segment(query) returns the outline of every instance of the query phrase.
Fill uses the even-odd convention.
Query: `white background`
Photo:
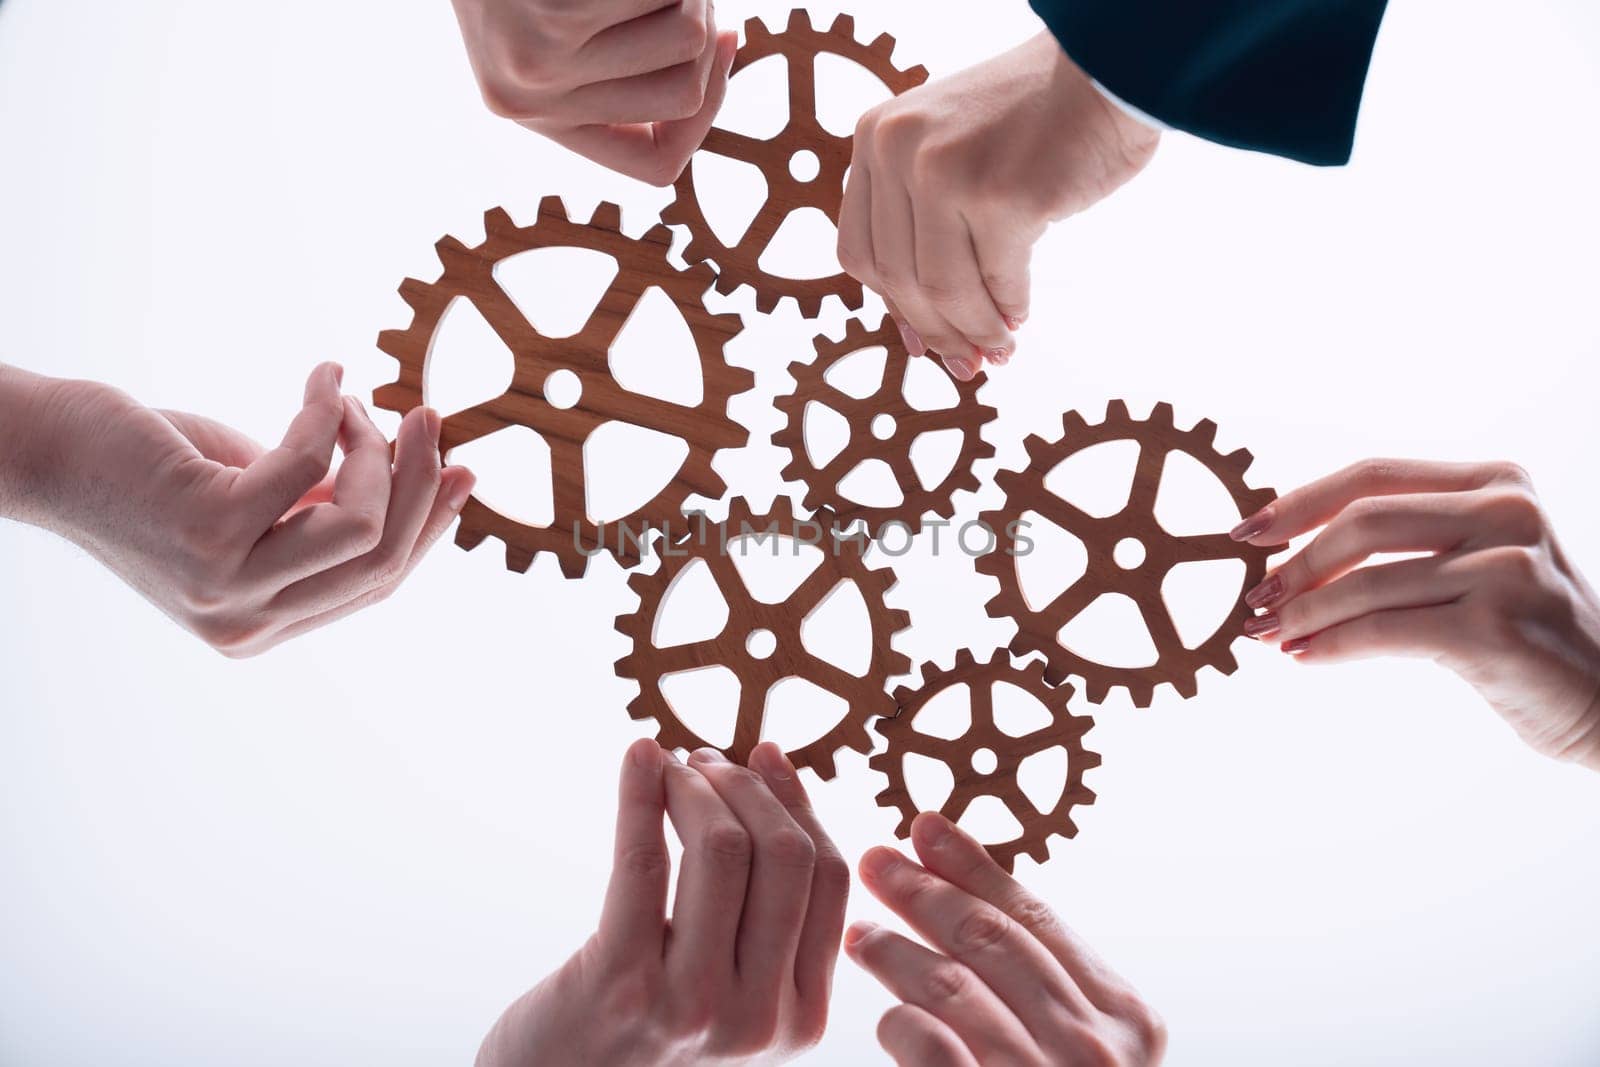
[[[448,545],[385,607],[253,663],[232,664],[201,648],[72,547],[9,524],[0,529],[0,1056],[4,1065],[466,1063],[500,1007],[565,958],[592,923],[607,866],[615,763],[637,726],[609,664],[624,648],[610,621],[635,603],[614,566],[565,584],[546,560],[525,577],[504,572],[492,544],[469,556]],[[1039,247],[1036,306],[1018,357],[984,395],[1005,414],[988,432],[1007,466],[1069,406],[1097,415],[1108,397],[1175,401],[1182,421],[1214,417],[1226,446],[1256,451],[1255,481],[1287,489],[1367,454],[1517,459],[1531,470],[1574,558],[1600,573],[1600,508],[1594,500],[1600,157],[1600,19],[1586,0],[1413,1],[1392,10],[1379,45],[1354,167],[1325,173],[1171,136],[1143,179]],[[1600,778],[1526,753],[1467,687],[1428,665],[1390,662],[1315,671],[1243,643],[1239,675],[1205,675],[1198,700],[1098,710],[1099,800],[1048,866],[1020,872],[1167,1016],[1176,1064],[1591,1064],[1600,1060]],[[394,373],[372,339],[408,319],[394,286],[438,272],[430,245],[445,232],[476,240],[482,209],[501,203],[525,220],[542,194],[621,200],[637,233],[668,198],[573,160],[480,108],[447,3],[8,0],[0,8],[0,358],[39,371],[109,380],[156,404],[208,412],[269,439],[282,431],[314,362],[337,357],[362,394]],[[894,29],[906,59],[948,73],[1036,32],[1023,3],[863,4],[863,30]],[[992,648],[1010,635],[981,612],[992,585],[948,558],[906,563],[894,601],[917,619],[900,646],[917,661]],[[740,340],[733,358],[761,369],[761,392],[736,406],[757,446],[719,464],[739,488],[763,500],[778,488],[769,398],[811,332],[788,310]],[[896,817],[872,803],[880,780],[853,754],[816,798],[849,857],[889,837]],[[846,961],[820,1063],[881,1062],[871,1033],[888,997]],[[728,25],[766,6],[727,1]],[[860,891],[851,917],[884,918]]]

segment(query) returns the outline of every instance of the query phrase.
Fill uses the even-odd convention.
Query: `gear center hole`
[[[892,415],[885,413],[880,413],[872,419],[870,426],[873,436],[879,440],[886,441],[892,438],[897,430],[897,422]]]
[[[803,149],[792,154],[789,166],[791,175],[799,182],[806,183],[813,181],[820,175],[821,165],[820,159],[814,151]]]
[[[746,647],[749,654],[754,658],[764,660],[768,658],[775,652],[777,645],[777,637],[768,629],[757,629],[750,633],[747,639]]]
[[[973,753],[971,760],[973,770],[980,775],[988,775],[994,773],[998,765],[998,758],[995,752],[988,748],[980,748]]]
[[[1142,566],[1147,556],[1146,547],[1136,538],[1128,537],[1118,542],[1113,550],[1113,557],[1118,566],[1126,570],[1133,570]]]
[[[551,405],[559,409],[570,409],[578,403],[582,394],[582,384],[577,374],[571,370],[562,368],[552,372],[545,380],[543,390],[545,400]]]

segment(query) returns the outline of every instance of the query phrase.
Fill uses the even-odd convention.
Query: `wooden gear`
[[[875,798],[880,806],[898,808],[902,817],[895,834],[907,838],[918,810],[906,784],[904,758],[912,753],[944,762],[954,776],[954,787],[939,813],[957,823],[973,801],[984,796],[999,798],[1020,824],[1022,833],[1012,840],[984,846],[997,863],[1010,873],[1018,855],[1026,854],[1041,864],[1048,860],[1050,836],[1074,837],[1078,831],[1070,813],[1075,806],[1093,804],[1096,794],[1082,783],[1084,772],[1101,764],[1101,756],[1083,747],[1083,737],[1095,725],[1092,718],[1074,715],[1068,706],[1074,691],[1069,686],[1053,687],[1046,683],[1043,664],[1036,660],[1020,667],[1001,649],[986,663],[978,663],[970,651],[962,650],[949,672],[927,663],[923,668],[923,684],[916,690],[903,687],[894,693],[900,714],[875,725],[887,741],[887,749],[871,758],[870,766],[886,775],[890,784]],[[1059,747],[1067,751],[1068,772],[1060,797],[1050,810],[1041,812],[1022,790],[1017,772],[1027,757]],[[1050,725],[1017,738],[1000,730],[995,723],[993,689],[997,683],[1012,683],[1030,694],[1052,715]],[[916,730],[916,717],[940,694],[963,683],[969,687],[971,724],[959,738],[945,739]],[[995,753],[996,767],[985,774],[974,767],[974,755],[983,749]]]
[[[803,678],[847,701],[849,712],[816,740],[788,754],[797,767],[810,767],[824,780],[835,776],[835,752],[846,748],[865,753],[873,747],[865,725],[873,717],[895,714],[895,705],[887,690],[888,678],[909,673],[909,659],[891,648],[894,635],[910,627],[907,613],[886,607],[884,595],[897,581],[892,569],[869,569],[863,560],[863,539],[831,539],[836,520],[825,513],[798,520],[787,498],[778,498],[769,514],[754,515],[745,499],[735,498],[725,524],[706,523],[704,535],[688,537],[661,552],[661,567],[653,573],[631,575],[628,585],[641,597],[638,611],[616,619],[616,629],[631,640],[632,650],[615,664],[618,676],[639,682],[641,693],[628,707],[633,719],[656,719],[660,745],[670,749],[692,750],[710,744],[681,721],[664,697],[659,683],[664,676],[709,666],[728,667],[740,681],[740,695],[734,741],[721,751],[730,759],[744,765],[761,737],[769,689],[784,678]],[[762,603],[751,595],[725,546],[743,536],[766,535],[789,541],[817,543],[807,535],[820,529],[823,560],[782,603]],[[853,583],[862,595],[870,621],[871,654],[868,671],[860,678],[806,650],[800,632],[805,621],[841,583]],[[659,648],[655,643],[656,621],[677,577],[696,559],[708,565],[729,611],[723,631],[708,640]],[[749,638],[762,630],[776,637],[776,650],[763,658],[750,650]]]
[[[470,550],[492,535],[505,543],[508,569],[524,573],[540,551],[555,554],[566,577],[582,577],[589,557],[604,548],[627,567],[639,562],[638,545],[623,537],[607,538],[605,526],[589,518],[583,450],[590,433],[614,420],[683,438],[690,448],[684,464],[654,498],[616,524],[634,534],[683,522],[683,505],[691,494],[719,499],[727,487],[711,465],[718,450],[746,445],[749,433],[727,415],[730,398],[755,386],[752,372],[727,365],[722,349],[743,327],[739,316],[709,314],[702,301],[713,280],[708,266],[678,269],[667,260],[672,231],[659,224],[638,240],[622,234],[620,207],[603,202],[587,224],[569,219],[560,198],[546,197],[534,226],[520,227],[500,207],[485,213],[485,242],[472,248],[449,236],[436,245],[444,271],[435,283],[406,279],[398,292],[415,313],[410,328],[382,332],[377,346],[400,363],[399,379],[373,393],[376,406],[403,414],[424,402],[424,384],[434,339],[450,304],[459,297],[471,302],[512,352],[516,364],[512,384],[503,395],[444,418],[440,446],[447,451],[515,425],[530,428],[542,436],[551,450],[554,522],[539,528],[498,514],[474,496],[463,509],[457,543]],[[495,265],[524,251],[562,247],[596,250],[612,256],[620,269],[584,328],[571,338],[554,339],[541,336],[495,279]],[[645,292],[658,287],[673,300],[694,338],[703,382],[703,401],[693,408],[623,389],[608,367],[610,349]],[[555,407],[545,396],[547,381],[558,369],[576,373],[582,390],[580,402],[569,408]]]
[[[760,267],[760,260],[784,221],[796,210],[816,207],[837,226],[853,149],[853,136],[834,135],[817,118],[815,57],[832,53],[866,68],[897,96],[927,81],[928,72],[920,66],[902,72],[893,64],[894,38],[886,33],[867,45],[857,42],[853,17],[841,14],[826,33],[814,29],[805,10],[795,9],[784,32],[775,34],[757,17],[745,23],[745,40],[731,67],[733,75],[763,59],[782,55],[788,66],[789,122],[777,136],[763,141],[713,126],[700,150],[751,164],[761,169],[767,184],[768,196],[744,236],[731,246],[721,241],[709,226],[696,188],[693,161],[675,183],[676,199],[661,216],[666,223],[689,227],[690,239],[684,256],[690,262],[716,261],[718,291],[729,295],[745,283],[755,288],[757,309],[770,314],[784,298],[793,296],[805,318],[818,317],[824,297],[837,295],[849,310],[859,310],[865,300],[861,284],[843,272],[819,279],[794,279],[771,274]],[[800,152],[812,152],[820,162],[820,173],[803,182],[791,173],[791,161]]]
[[[998,578],[1001,591],[986,605],[990,616],[1011,618],[1019,628],[1010,648],[1018,655],[1039,651],[1047,661],[1046,679],[1056,685],[1073,675],[1083,679],[1089,701],[1101,704],[1112,688],[1125,687],[1136,707],[1148,707],[1158,684],[1170,684],[1184,697],[1196,696],[1198,671],[1208,665],[1227,675],[1238,668],[1231,647],[1251,613],[1243,596],[1264,578],[1268,558],[1276,550],[1233,541],[1226,533],[1181,537],[1166,533],[1153,512],[1166,460],[1171,452],[1184,452],[1206,467],[1224,487],[1243,516],[1252,514],[1276,498],[1272,489],[1250,489],[1243,480],[1254,459],[1244,448],[1225,456],[1214,450],[1215,423],[1205,419],[1188,431],[1175,428],[1171,404],[1158,403],[1147,420],[1132,420],[1124,401],[1113,400],[1103,423],[1091,427],[1076,411],[1064,415],[1062,437],[1054,443],[1033,435],[1025,443],[1030,465],[1025,470],[1000,472],[995,481],[1007,493],[1003,507],[980,516],[998,539],[996,550],[977,561],[979,571]],[[1185,647],[1160,590],[1169,571],[1183,563],[1240,558],[1246,564],[1246,576],[1236,602],[1214,633],[1192,650]],[[1058,636],[1063,627],[1105,593],[1124,593],[1136,603],[1159,656],[1153,665],[1139,668],[1112,667],[1090,661],[1065,647]],[[1093,517],[1047,489],[1044,480],[1062,461],[1096,444],[1129,439],[1139,444],[1139,456],[1127,504],[1116,515]],[[1032,609],[1021,587],[1015,558],[1017,524],[1031,510],[1081,540],[1089,558],[1085,574],[1043,608]],[[1130,537],[1142,543],[1146,558],[1137,567],[1125,568],[1114,559],[1115,546]]]
[[[892,523],[903,523],[915,534],[929,512],[950,520],[954,513],[953,495],[960,490],[977,492],[981,486],[973,470],[978,460],[993,457],[995,448],[982,440],[981,429],[999,415],[995,408],[978,404],[977,393],[987,379],[982,373],[966,383],[950,379],[959,394],[956,406],[937,410],[917,410],[907,400],[905,386],[911,358],[894,323],[886,317],[878,329],[870,332],[858,319],[849,321],[844,339],[837,343],[822,335],[815,340],[817,358],[809,364],[797,361],[789,366],[797,384],[794,392],[775,401],[787,418],[787,424],[772,438],[775,445],[789,449],[793,458],[781,475],[787,480],[806,483],[804,503],[808,509],[829,508],[845,525],[864,519],[873,534]],[[839,482],[865,460],[881,457],[892,471],[905,499],[893,507],[872,507],[847,498],[839,491]],[[872,394],[859,400],[828,383],[825,376],[834,366],[867,348],[882,346],[888,351],[882,381]],[[912,444],[925,433],[958,429],[964,439],[953,466],[937,485],[925,488],[911,461]],[[812,459],[805,437],[806,411],[811,403],[820,403],[846,418],[851,435],[845,448],[820,468]],[[885,415],[893,418],[893,433],[885,439],[877,439],[872,426]],[[937,359],[927,364],[948,375]]]

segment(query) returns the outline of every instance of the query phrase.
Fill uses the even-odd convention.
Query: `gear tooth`
[[[1108,402],[1106,412],[1106,423],[1116,422],[1125,423],[1132,421],[1126,401],[1121,399],[1113,399]]]
[[[378,387],[372,394],[374,406],[379,409],[403,414],[409,411],[414,405],[410,402],[413,396],[413,391],[402,386],[398,383],[391,383]]]
[[[756,303],[758,311],[763,314],[768,315],[775,313],[781,298],[778,294],[756,287]]]
[[[621,205],[607,201],[602,201],[596,208],[589,222],[591,228],[620,233],[622,224]]]
[[[411,348],[409,331],[394,329],[381,331],[377,340],[377,348],[386,354],[398,359],[403,357]]]
[[[813,29],[808,12],[803,8],[796,8],[791,10],[787,24],[787,31],[793,33],[805,32]]]
[[[837,771],[834,752],[821,751],[811,757],[809,763],[810,767],[820,780],[829,781],[836,777]]]
[[[560,196],[554,195],[547,195],[540,199],[538,211],[538,218],[539,222],[550,221],[568,222],[569,220],[564,202]]]
[[[820,296],[800,296],[795,298],[804,319],[813,320],[820,317],[824,298]]]
[[[1048,459],[1052,443],[1040,435],[1034,434],[1026,438],[1024,442],[1024,449],[1031,463],[1041,463]],[[1015,474],[1020,472],[1007,472]]]
[[[751,17],[744,23],[744,30],[747,41],[771,37],[771,32],[760,17]]]
[[[643,237],[644,241],[655,244],[670,245],[673,238],[672,230],[665,224],[659,223],[647,231]]]
[[[1049,856],[1048,842],[1041,840],[1028,849],[1028,856],[1037,863],[1042,864],[1048,862]],[[1070,817],[1064,817],[1063,822],[1066,827],[1070,827],[1070,831],[1064,835],[1070,837],[1076,835],[1076,827],[1071,824]]]
[[[694,238],[687,245],[684,252],[685,262],[700,265],[711,259],[712,254],[705,246],[704,242]],[[722,291],[719,284],[718,289]]]
[[[913,700],[916,693],[908,686],[903,685],[896,688],[893,692],[892,696],[897,707],[902,708]]]
[[[848,13],[843,13],[836,18],[828,32],[833,35],[854,39],[856,30],[854,17]]]
[[[484,215],[485,232],[487,237],[499,237],[514,231],[517,227],[509,214],[504,207],[498,206],[486,211]]]
[[[531,567],[536,554],[517,546],[507,544],[506,549],[506,565],[508,569],[520,573],[526,573]]]
[[[644,597],[651,587],[653,576],[640,573],[633,573],[627,579],[627,585],[630,590],[640,597]]]
[[[1170,403],[1163,401],[1156,403],[1153,407],[1147,422],[1155,426],[1164,427],[1175,427],[1175,413],[1173,407]]]
[[[899,652],[891,652],[886,659],[889,677],[911,674],[912,664],[908,656]]]
[[[714,284],[717,292],[725,296],[730,296],[737,292],[741,285],[741,281],[730,273],[717,274]]]
[[[1084,431],[1088,428],[1087,422],[1081,413],[1076,410],[1070,410],[1063,414],[1063,433],[1064,437]]]
[[[1194,699],[1198,694],[1198,680],[1196,675],[1192,673],[1186,673],[1170,680],[1175,691],[1184,699]]]
[[[1150,707],[1153,700],[1154,686],[1141,684],[1137,685],[1131,684],[1126,687],[1133,705],[1141,709]]]
[[[887,32],[881,34],[868,45],[868,51],[884,59],[891,59],[895,50],[896,42],[893,36]]]
[[[1109,687],[1105,682],[1094,678],[1085,678],[1086,699],[1092,704],[1100,705],[1104,703],[1109,693]],[[1059,685],[1066,681],[1067,675],[1065,671],[1057,672],[1047,667],[1046,678],[1053,685]]]
[[[481,545],[486,540],[486,533],[463,523],[458,528],[455,540],[456,545],[465,551],[472,551]]]
[[[1097,752],[1085,749],[1079,752],[1079,761],[1085,771],[1102,765],[1102,756]],[[1089,796],[1085,803],[1092,803],[1095,795],[1092,790],[1086,790]]]
[[[1246,448],[1241,448],[1224,457],[1223,462],[1228,469],[1237,475],[1242,477],[1254,463],[1254,455]]]
[[[917,812],[906,813],[902,812],[902,818],[895,831],[895,836],[900,839],[906,839],[910,837],[912,824],[916,816]]]
[[[1226,676],[1235,673],[1238,669],[1238,661],[1230,648],[1223,648],[1217,655],[1212,665],[1220,673]]]
[[[420,311],[432,290],[432,286],[417,279],[408,277],[402,281],[398,289],[399,294],[404,302],[415,311]]]
[[[1202,445],[1208,447],[1213,444],[1218,428],[1217,424],[1212,419],[1206,418],[1199,421],[1190,432],[1191,437],[1197,445]]]
[[[922,65],[918,65],[902,73],[902,77],[913,87],[920,86],[928,80],[930,76],[928,69]]]
[[[977,663],[971,648],[962,648],[957,650],[954,660],[956,669],[967,668],[973,668],[977,666]]]
[[[446,272],[471,263],[474,258],[473,251],[454,236],[446,236],[435,243],[435,249],[442,266]]]

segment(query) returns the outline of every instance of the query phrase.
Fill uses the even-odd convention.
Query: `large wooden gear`
[[[732,245],[722,242],[709,225],[696,188],[693,160],[675,183],[676,199],[661,216],[667,224],[687,226],[691,237],[684,255],[691,264],[711,260],[717,264],[717,290],[729,295],[745,283],[753,286],[759,311],[771,314],[783,299],[793,297],[807,319],[819,316],[824,298],[836,295],[849,310],[860,310],[864,300],[862,284],[843,272],[817,279],[797,279],[771,274],[759,262],[786,218],[803,207],[819,209],[837,226],[853,149],[853,137],[833,134],[817,120],[816,56],[834,54],[862,66],[898,96],[928,80],[924,67],[900,71],[893,62],[895,40],[886,33],[867,45],[856,41],[854,19],[841,14],[826,32],[814,29],[805,10],[792,10],[785,32],[775,34],[757,17],[745,23],[745,42],[732,62],[734,74],[764,59],[782,55],[788,66],[789,122],[776,137],[761,140],[713,126],[699,150],[751,164],[761,169],[767,183],[768,197],[743,237]],[[793,175],[790,162],[802,151],[816,155],[821,170],[809,181]]]
[[[638,240],[622,234],[620,207],[602,203],[588,223],[570,220],[559,197],[546,197],[533,226],[518,226],[503,208],[485,214],[486,240],[473,248],[450,236],[436,244],[444,273],[432,284],[408,278],[398,292],[415,313],[409,328],[382,332],[377,346],[400,363],[399,379],[373,393],[376,406],[403,414],[424,402],[424,385],[434,340],[449,306],[458,298],[470,301],[511,351],[516,364],[512,384],[504,394],[444,418],[440,445],[445,452],[513,426],[524,426],[543,436],[551,452],[554,522],[541,528],[501,515],[474,496],[463,510],[456,542],[471,550],[491,535],[505,543],[508,569],[525,573],[541,551],[555,555],[566,577],[582,577],[590,556],[606,550],[627,567],[639,563],[639,540],[652,530],[682,527],[685,501],[696,495],[718,500],[727,487],[711,465],[719,450],[743,446],[750,435],[727,414],[730,399],[754,387],[753,373],[727,364],[722,349],[743,328],[739,316],[710,314],[702,302],[714,279],[708,266],[680,269],[668,262],[672,231],[659,224]],[[584,328],[571,338],[542,337],[495,279],[495,265],[522,252],[548,248],[599,250],[617,260],[619,271]],[[610,349],[644,294],[657,287],[670,297],[694,337],[703,385],[702,401],[693,408],[624,389],[609,368]],[[612,420],[680,437],[690,448],[682,466],[648,503],[610,525],[589,517],[583,447],[593,431]],[[551,376],[563,370],[576,374],[582,392],[575,406],[559,407],[545,396]]]
[[[1073,689],[1048,685],[1040,661],[1018,665],[1001,649],[986,663],[978,663],[970,651],[962,650],[949,672],[929,663],[922,668],[923,682],[917,689],[901,688],[895,692],[899,715],[877,722],[876,729],[888,741],[886,750],[871,757],[870,766],[886,775],[890,784],[876,796],[878,805],[897,809],[902,816],[895,833],[907,838],[918,809],[905,780],[905,756],[915,754],[943,762],[953,774],[954,787],[939,811],[945,818],[958,823],[973,801],[985,796],[999,799],[1017,820],[1022,832],[1012,840],[984,845],[990,854],[1009,873],[1018,855],[1026,854],[1041,864],[1048,860],[1051,836],[1074,837],[1079,831],[1072,817],[1072,808],[1094,803],[1095,793],[1083,784],[1084,772],[1101,764],[1101,756],[1084,748],[1083,737],[1095,725],[1092,718],[1075,715],[1069,707]],[[1059,799],[1042,812],[1021,788],[1017,771],[1030,756],[1060,748],[1067,753],[1068,769]],[[1033,696],[1051,716],[1050,724],[1020,737],[1003,732],[995,722],[994,687],[1001,682],[1014,685]],[[964,734],[950,740],[916,730],[917,716],[939,695],[961,684],[969,687],[970,723]],[[983,772],[975,766],[975,756],[984,750],[994,755],[994,768]]]
[[[1158,403],[1147,420],[1132,419],[1124,401],[1110,402],[1104,423],[1091,426],[1076,411],[1064,415],[1062,437],[1054,442],[1034,435],[1025,442],[1029,465],[1022,471],[1002,471],[995,480],[1007,495],[1003,507],[980,516],[999,540],[995,551],[977,560],[978,570],[999,579],[1000,591],[986,606],[991,617],[1011,618],[1019,628],[1010,648],[1019,656],[1035,651],[1046,657],[1048,682],[1058,685],[1071,675],[1083,679],[1089,701],[1100,704],[1113,688],[1125,688],[1136,707],[1148,707],[1157,686],[1170,683],[1185,698],[1196,696],[1198,672],[1208,665],[1227,675],[1238,668],[1231,649],[1251,611],[1243,597],[1264,578],[1271,549],[1235,542],[1225,533],[1191,536],[1170,535],[1155,517],[1155,504],[1168,454],[1182,451],[1203,465],[1227,491],[1242,517],[1252,514],[1276,498],[1272,489],[1250,489],[1244,478],[1254,459],[1244,448],[1222,456],[1214,448],[1215,424],[1205,419],[1189,430],[1176,429],[1171,404]],[[1242,559],[1247,571],[1236,602],[1213,633],[1191,650],[1182,641],[1160,587],[1170,571],[1182,563]],[[1089,660],[1061,644],[1060,630],[1107,592],[1127,595],[1137,606],[1159,656],[1153,665],[1138,668],[1112,667]],[[1049,490],[1044,481],[1062,461],[1097,444],[1130,439],[1139,444],[1139,456],[1127,505],[1110,517],[1093,517]],[[1017,568],[1018,522],[1031,510],[1081,540],[1089,558],[1084,575],[1042,608],[1033,608],[1022,590]],[[1143,562],[1127,569],[1114,557],[1118,544],[1131,537],[1144,547]]]
[[[878,329],[870,331],[858,320],[849,321],[844,339],[836,342],[824,336],[815,339],[816,359],[809,363],[797,361],[789,367],[797,383],[794,392],[775,401],[788,421],[773,437],[773,444],[790,450],[792,458],[781,476],[806,484],[805,506],[810,509],[827,508],[847,525],[863,519],[871,532],[899,522],[915,533],[930,512],[949,520],[954,514],[954,493],[981,489],[974,468],[979,460],[992,457],[996,449],[981,438],[982,428],[998,416],[996,409],[979,403],[976,395],[987,379],[982,373],[965,383],[951,378],[936,359],[927,364],[952,382],[959,398],[954,406],[930,411],[913,407],[905,392],[911,358],[894,323],[886,317]],[[869,507],[842,494],[839,483],[863,461],[875,458],[885,461],[904,495],[900,505]],[[934,485],[925,487],[912,462],[912,446],[924,434],[946,430],[960,430],[963,441],[951,469]],[[882,346],[887,352],[882,380],[871,394],[858,399],[826,381],[829,370],[866,349]],[[845,418],[851,434],[845,448],[821,466],[815,463],[805,435],[806,412],[813,402],[831,409]],[[888,426],[889,434],[880,437],[880,429]]]
[[[824,513],[798,519],[787,499],[779,498],[769,513],[757,516],[742,497],[732,500],[728,519],[663,548],[660,568],[651,574],[635,573],[628,582],[642,602],[636,612],[616,619],[616,629],[631,640],[631,651],[616,663],[616,674],[639,683],[641,692],[628,708],[633,719],[655,719],[662,747],[688,751],[711,745],[677,716],[661,690],[662,677],[710,666],[725,666],[737,677],[741,689],[733,742],[720,751],[742,765],[762,738],[768,692],[785,678],[803,678],[848,702],[848,713],[813,741],[788,754],[797,767],[809,767],[825,780],[835,776],[835,753],[843,749],[869,753],[872,742],[865,726],[870,719],[896,713],[887,681],[910,671],[909,659],[892,648],[893,637],[911,625],[907,613],[886,606],[884,596],[897,580],[890,568],[870,569],[864,564],[862,539],[833,539],[836,520]],[[804,622],[843,582],[855,585],[867,606],[871,645],[868,671],[859,677],[807,650],[801,635]],[[726,546],[746,536],[763,535],[790,543],[816,543],[820,533],[821,562],[781,603],[760,602],[751,594]],[[707,640],[658,648],[655,642],[658,618],[676,580],[696,560],[705,561],[728,607],[728,620],[720,633]],[[763,632],[775,638],[775,648],[764,657],[752,648],[751,636]]]

